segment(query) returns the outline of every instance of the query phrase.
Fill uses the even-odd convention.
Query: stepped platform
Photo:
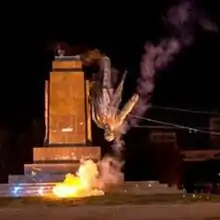
[[[52,196],[52,189],[55,184],[63,181],[67,173],[76,173],[79,167],[80,161],[83,158],[87,159],[89,158],[95,161],[99,161],[101,157],[100,147],[63,147],[59,146],[59,147],[34,148],[34,164],[24,164],[24,175],[9,175],[9,184],[0,184],[0,197],[25,197],[48,196]],[[125,182],[120,185],[107,189],[107,192],[119,193],[138,194],[178,194],[182,192],[176,188],[178,187],[169,187],[165,184],[161,184],[156,181],[145,181],[143,182]]]
[[[34,197],[41,196],[52,195],[52,189],[55,184],[56,183],[18,183],[14,184],[1,184],[0,187],[0,197]]]
[[[160,184],[159,182],[149,181],[144,181],[142,182],[125,182],[119,186],[112,187],[112,188],[107,190],[107,193],[123,193],[140,195],[165,194],[182,194],[181,190],[178,190],[177,187],[173,186],[174,187],[169,187],[165,184]],[[29,197],[46,196],[50,196],[52,195],[52,191],[53,185],[54,187],[56,183],[42,183],[44,182],[39,183],[35,182],[37,183],[17,183],[1,184],[0,187],[0,197],[24,197],[31,196]]]
[[[9,175],[9,176],[8,180],[9,184],[28,183],[39,183],[62,182],[64,180],[65,176],[65,174],[52,174],[44,173],[46,174],[36,175]]]
[[[52,187],[55,183],[63,181],[67,173],[71,173],[75,174],[79,167],[81,159],[91,159],[96,162],[100,161],[101,155],[100,147],[82,146],[65,146],[57,146],[42,147],[38,147],[33,149],[33,156],[34,164],[24,164],[24,175],[9,175],[9,184],[0,185],[0,196],[39,196],[42,194],[51,194]]]

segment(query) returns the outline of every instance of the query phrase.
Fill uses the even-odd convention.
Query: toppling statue
[[[92,118],[96,125],[104,130],[104,136],[106,141],[110,142],[116,139],[117,135],[121,133],[121,129],[122,129],[126,118],[131,111],[133,109],[139,98],[137,94],[133,95],[132,97],[125,105],[120,111],[119,106],[122,98],[122,94],[126,73],[122,77],[121,81],[115,90],[112,84],[112,80],[111,63],[108,57],[105,56],[101,58],[100,67],[100,71],[97,75],[97,79],[94,83],[91,90],[91,100],[92,114]]]

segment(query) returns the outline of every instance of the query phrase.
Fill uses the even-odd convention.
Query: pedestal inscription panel
[[[49,96],[49,144],[82,144],[86,143],[86,110],[85,95],[85,91],[84,72],[72,72],[52,72],[50,77]]]

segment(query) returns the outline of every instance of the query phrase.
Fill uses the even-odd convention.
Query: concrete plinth
[[[33,153],[34,163],[32,164],[24,164],[24,175],[9,175],[9,183],[31,183],[54,182],[59,182],[64,180],[65,174],[70,173],[75,174],[79,167],[81,159],[91,159],[96,162],[100,160],[101,156],[101,152],[99,147],[92,147],[84,146],[76,147],[55,146],[51,147],[38,147],[33,149]]]
[[[96,161],[100,160],[101,154],[101,152],[100,147],[94,147],[82,146],[78,147],[64,146],[55,146],[53,147],[38,147],[33,149],[33,159],[35,163],[46,163],[50,162],[54,163],[59,162],[70,162],[70,161],[74,162],[78,162],[82,159],[85,158],[89,158]]]

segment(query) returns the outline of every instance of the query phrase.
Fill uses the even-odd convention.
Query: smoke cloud
[[[107,155],[100,161],[99,166],[100,176],[98,180],[99,185],[100,186],[98,187],[103,189],[109,186],[113,185],[117,185],[123,182],[123,174],[121,170],[122,166],[123,166],[124,162],[118,158],[108,155]]]
[[[124,159],[123,161],[122,154],[124,145],[124,141],[122,139],[122,134],[124,133],[119,133],[111,147],[112,147],[113,153],[113,155],[105,155],[101,161],[99,163],[99,170],[100,174],[99,179],[99,187],[103,189],[108,188],[108,186],[121,184],[120,183],[124,181],[124,175],[122,171],[122,168],[124,164]]]
[[[201,25],[205,30],[210,31],[217,31],[217,27],[199,12],[192,1],[185,1],[169,10],[165,19],[164,20],[166,24],[172,28],[174,35],[174,37],[162,40],[158,45],[154,45],[146,42],[145,49],[145,53],[143,54],[140,66],[140,76],[137,82],[137,91],[140,97],[138,102],[136,106],[132,112],[133,115],[140,116],[144,115],[148,109],[150,100],[155,86],[154,78],[156,73],[161,70],[166,68],[169,64],[181,50],[182,48],[187,46],[193,43],[193,34],[196,24]],[[130,116],[129,121],[128,128],[137,124],[139,119]]]
[[[145,47],[145,53],[142,57],[142,60],[140,66],[140,71],[141,75],[137,82],[137,91],[139,95],[139,100],[134,110],[133,110],[132,114],[140,116],[144,115],[148,108],[148,104],[149,102],[155,86],[154,82],[154,78],[157,71],[166,68],[166,67],[170,61],[171,62],[176,54],[178,54],[181,49],[183,45],[180,42],[180,41],[174,38],[170,38],[172,39],[163,40],[159,45],[155,46],[151,44],[146,44]],[[136,124],[138,122],[136,118],[131,121],[132,126]]]
[[[200,18],[199,23],[203,28],[203,29],[207,31],[218,32],[219,30],[216,24],[212,22],[208,19],[204,17],[205,18],[201,17],[203,18]]]

